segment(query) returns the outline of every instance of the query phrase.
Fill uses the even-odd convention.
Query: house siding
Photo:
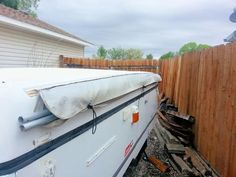
[[[64,41],[54,38],[46,37],[42,35],[32,33],[10,27],[5,27],[7,26],[0,25],[0,68],[7,67],[59,67],[59,56],[62,55],[69,57],[83,57],[84,53],[84,46]]]

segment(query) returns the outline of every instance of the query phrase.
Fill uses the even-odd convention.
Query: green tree
[[[142,59],[143,55],[143,52],[139,49],[132,48],[126,49],[120,48],[122,47],[116,48],[114,48],[107,50],[102,46],[97,50],[97,53],[96,58],[100,58],[102,59],[106,58],[113,59]],[[151,57],[153,56],[148,56]]]
[[[119,48],[111,48],[113,49],[109,49],[108,52],[108,57],[111,59],[125,59],[126,57],[126,53],[125,49]]]
[[[146,59],[148,59],[152,60],[153,59],[153,55],[152,54],[148,54],[147,56],[146,54]]]
[[[160,60],[169,59],[175,56],[175,53],[170,51],[170,52],[167,53],[162,55],[160,58]]]
[[[209,45],[205,44],[200,44],[197,46],[197,50],[200,50],[205,49],[211,47]]]
[[[26,12],[32,16],[36,17],[37,15],[35,11],[37,9],[38,5],[38,2],[39,4],[40,0],[0,0],[0,3],[11,8],[13,8],[17,10],[21,10]]]
[[[19,0],[0,0],[0,4],[2,4],[6,6],[14,9],[18,9],[18,6]]]
[[[198,44],[194,42],[190,42],[185,44],[179,49],[179,51],[175,53],[173,52],[169,52],[161,56],[160,59],[168,59],[174,57],[176,55],[182,55],[187,52],[198,51],[204,49],[211,47],[210,46],[206,44]]]
[[[99,59],[105,59],[107,56],[107,50],[102,46],[100,46],[97,51],[97,55],[95,57]]]
[[[140,49],[130,48],[131,49],[127,49],[125,53],[126,53],[126,57],[124,58],[129,59],[142,59],[143,57],[143,53]]]
[[[180,48],[178,53],[181,55],[187,52],[197,51],[200,50],[207,48],[211,47],[210,46],[205,44],[199,44],[198,46],[198,44],[194,42],[190,42],[185,44]]]
[[[17,0],[19,1],[18,8],[19,9],[26,12],[32,16],[37,17],[37,15],[35,11],[38,7],[38,2],[39,4],[40,0]]]
[[[178,53],[181,55],[187,52],[195,51],[196,50],[198,45],[194,42],[190,42],[186,44],[185,44],[180,48]]]

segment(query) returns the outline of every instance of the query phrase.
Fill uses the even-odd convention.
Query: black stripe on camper
[[[50,152],[63,145],[77,137],[92,128],[94,124],[94,120],[92,120],[88,122],[64,134],[58,137],[53,140],[46,143],[12,160],[2,163],[0,163],[0,176],[3,175],[7,175],[15,172],[27,166]],[[131,99],[104,113],[99,116],[95,119],[97,124],[98,124],[110,117],[124,108],[129,105],[136,101],[153,90],[157,88],[157,84],[155,82],[155,86],[152,87],[146,91],[143,92],[139,95]]]

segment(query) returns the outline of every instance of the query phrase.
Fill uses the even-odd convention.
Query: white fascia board
[[[9,25],[24,29],[41,34],[42,34],[53,37],[61,39],[66,41],[71,42],[84,46],[94,46],[91,44],[74,38],[57,33],[49,30],[45,29],[29,24],[16,20],[0,15],[0,23],[8,24]]]

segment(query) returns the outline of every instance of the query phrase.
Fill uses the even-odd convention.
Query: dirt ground
[[[170,166],[170,171],[167,173],[162,173],[149,162],[145,161],[142,157],[137,166],[130,166],[127,170],[123,177],[182,177],[182,174],[181,176],[171,167]],[[154,130],[152,130],[147,141],[147,147],[146,151],[147,155],[154,155],[155,157],[159,159],[163,162],[169,163],[168,160],[168,156],[164,149],[164,145],[159,142],[157,138],[156,134]]]

